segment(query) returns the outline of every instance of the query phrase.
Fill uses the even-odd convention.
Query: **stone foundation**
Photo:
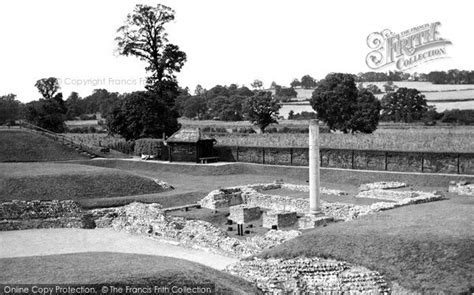
[[[203,199],[198,202],[203,208],[213,209],[228,208],[228,207],[242,204],[243,202],[240,188],[229,188],[225,189],[221,189],[215,190],[209,193],[207,197]]]
[[[454,182],[450,182],[449,186],[448,191],[454,193],[461,195],[463,195],[474,196],[474,184],[470,184],[464,181],[462,182],[457,182],[459,183]]]
[[[261,215],[261,211],[259,207],[253,207],[246,205],[236,205],[238,206],[233,206],[229,207],[230,214],[228,218],[229,219],[237,223],[238,224],[244,224],[259,219]]]
[[[263,224],[262,226],[266,228],[272,228],[274,225],[278,228],[289,227],[294,225],[297,221],[297,213],[295,212],[277,211],[268,211],[270,212],[265,212],[263,215]]]
[[[298,226],[300,230],[309,229],[321,226],[325,226],[327,224],[331,222],[334,222],[334,218],[323,215],[319,215],[307,214],[299,219],[298,222]]]
[[[255,258],[251,260],[240,261],[227,267],[226,271],[256,284],[258,288],[266,294],[381,294],[390,294],[390,290],[386,281],[378,272],[371,271],[363,267],[353,265],[346,262],[328,259],[316,258],[307,258],[300,257],[291,259],[261,259]]]
[[[4,202],[0,204],[0,231],[29,229],[42,228],[60,228],[64,227],[71,228],[81,228],[83,224],[82,220],[83,216],[83,211],[76,202],[67,200],[63,201],[56,200],[50,201],[41,201],[37,200],[33,201],[25,201],[13,200],[8,202]]]

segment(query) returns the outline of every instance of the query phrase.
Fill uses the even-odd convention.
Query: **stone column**
[[[320,165],[319,142],[319,129],[318,120],[310,120],[309,131],[309,193],[309,205],[310,203],[309,213],[315,215],[321,213],[320,198]]]

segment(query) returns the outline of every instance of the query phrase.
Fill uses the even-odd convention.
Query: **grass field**
[[[82,155],[72,148],[64,146],[44,136],[34,133],[22,130],[14,129],[9,130],[0,130],[0,162],[20,162],[43,161],[58,161],[84,159],[88,159],[87,156]]]
[[[217,294],[255,294],[257,289],[244,280],[206,266],[180,259],[158,256],[101,252],[90,252],[86,253],[69,254],[0,259],[0,268],[5,271],[0,272],[0,283],[21,284],[27,283],[34,284],[81,284],[116,285],[145,284],[150,286],[157,285],[171,286],[181,284],[200,284],[207,283],[216,284]]]
[[[354,221],[333,224],[305,232],[302,236],[262,253],[260,257],[294,257],[302,255],[308,257],[330,257],[358,264],[380,272],[389,280],[398,282],[401,286],[415,291],[437,293],[445,292],[450,293],[470,292],[474,291],[473,275],[474,271],[474,235],[473,229],[474,203],[473,198],[457,196],[447,200],[398,208],[373,215]]]
[[[104,198],[145,194],[163,192],[162,188],[150,178],[136,175],[115,169],[109,169],[105,168],[72,164],[61,163],[0,163],[0,200],[51,200],[55,199],[64,200],[85,200],[97,198]]]

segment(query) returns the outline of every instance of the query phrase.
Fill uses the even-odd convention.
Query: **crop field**
[[[474,152],[474,128],[467,127],[456,129],[420,129],[410,130],[382,129],[378,130],[373,134],[338,134],[326,133],[320,134],[321,147],[326,148],[357,149],[374,149],[389,150],[412,151],[469,152]],[[225,145],[283,147],[308,147],[308,134],[265,134],[233,135],[229,135],[216,137],[218,144]]]

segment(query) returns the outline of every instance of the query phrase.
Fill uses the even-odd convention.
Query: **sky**
[[[372,70],[366,64],[365,59],[370,50],[367,45],[367,36],[371,33],[389,29],[394,32],[400,32],[427,23],[440,22],[439,34],[453,43],[446,48],[449,57],[421,65],[412,70],[418,72],[453,69],[474,70],[474,43],[471,30],[474,26],[472,15],[474,4],[473,0],[449,2],[443,1],[370,1],[258,0],[166,0],[156,1],[120,0],[86,0],[76,1],[54,0],[17,0],[0,2],[0,95],[14,93],[20,101],[27,102],[41,97],[34,85],[39,78],[58,77],[65,99],[74,90],[83,97],[92,93],[93,89],[101,88],[122,93],[144,89],[145,63],[134,57],[126,57],[117,55],[115,42],[116,32],[137,3],[155,5],[159,3],[172,7],[176,12],[176,20],[166,26],[171,41],[187,54],[187,62],[177,75],[180,86],[189,87],[192,93],[198,83],[208,89],[218,84],[223,85],[237,84],[249,86],[254,79],[261,79],[267,88],[273,80],[281,85],[288,85],[295,78],[308,74],[317,79],[322,79],[330,72],[358,73]]]

